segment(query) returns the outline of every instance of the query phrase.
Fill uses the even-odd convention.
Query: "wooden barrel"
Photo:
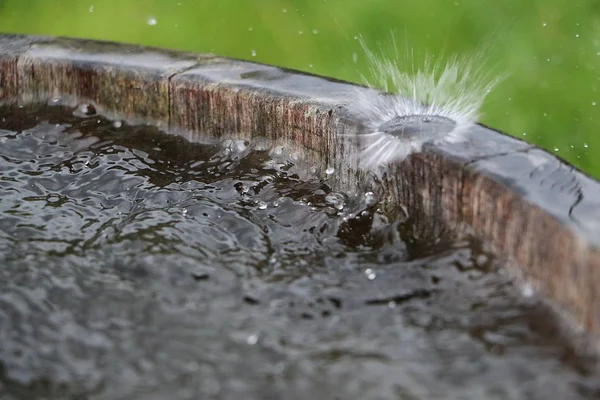
[[[346,106],[357,90],[367,90],[348,83],[260,64],[208,55],[194,54],[97,41],[11,35],[0,35],[0,102],[13,103],[92,102],[103,115],[156,125],[167,132],[180,134],[193,141],[202,134],[246,138],[262,136],[285,143],[302,156],[302,162],[324,176],[333,190],[353,193],[363,189],[373,191],[392,218],[407,210],[418,231],[432,236],[468,232],[480,238],[544,295],[559,310],[570,317],[577,327],[589,332],[600,342],[600,184],[551,154],[526,143],[477,124],[465,134],[468,140],[464,143],[427,145],[401,162],[391,163],[386,174],[375,178],[358,164],[356,134],[363,124]]]

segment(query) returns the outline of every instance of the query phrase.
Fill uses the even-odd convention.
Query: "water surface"
[[[93,115],[93,110],[53,107],[0,109],[0,399],[198,399],[276,398],[307,399],[591,399],[600,396],[594,359],[578,356],[560,334],[552,315],[533,297],[526,297],[494,257],[472,238],[413,238],[409,221],[387,221],[370,196],[335,193],[319,179],[299,180],[292,165],[269,155],[269,151],[244,142],[193,144],[145,126],[129,126]]]

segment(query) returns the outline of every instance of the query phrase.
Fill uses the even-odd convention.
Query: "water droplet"
[[[257,204],[258,209],[264,210],[267,209],[267,203],[266,203],[263,201],[258,201]]]
[[[251,52],[252,57],[255,57],[256,55],[256,50],[253,49]]]
[[[522,135],[525,136],[528,134],[525,132],[523,132]]]
[[[283,13],[287,13],[288,12],[287,8],[283,8],[282,11]]]
[[[377,200],[373,192],[369,191],[364,194],[364,197],[366,205],[370,206],[374,205],[377,201]]]
[[[584,143],[583,147],[584,145],[584,148],[588,148],[589,147],[587,143]]]
[[[117,128],[121,128],[122,126],[122,121],[114,121],[113,123],[113,127]]]
[[[310,68],[313,68],[313,64],[308,64],[309,69]]]
[[[578,34],[576,34],[575,37],[578,38],[581,36]]]
[[[325,198],[325,202],[331,205],[335,208],[341,211],[344,207],[344,196],[338,193],[329,193]]]
[[[397,303],[395,301],[391,301],[388,303],[388,307],[394,309],[392,308],[396,308]]]
[[[547,22],[543,22],[542,25],[544,27],[546,27],[548,25]]]
[[[591,104],[593,105],[591,106],[596,106],[597,104],[596,100],[595,102],[594,100]]]
[[[334,173],[335,172],[335,168],[333,167],[328,167],[325,172],[326,174],[330,175]]]
[[[247,344],[250,345],[255,345],[258,341],[258,335],[254,334],[253,334],[249,336],[248,336],[246,340]]]
[[[557,152],[560,150],[557,148],[552,149],[555,151],[553,152]]]
[[[318,35],[318,29],[314,29],[313,28],[312,33],[316,35],[317,33]]]
[[[248,31],[252,32],[253,31],[253,27],[251,25],[248,29]]]
[[[94,11],[94,5],[90,5],[89,10],[90,13],[93,13]]]
[[[358,59],[358,56],[356,52],[353,52],[352,57],[354,63],[357,63]]]
[[[529,282],[528,282],[524,284],[522,288],[522,293],[524,297],[532,297],[534,294],[535,293],[533,285]]]
[[[148,25],[153,26],[157,24],[157,19],[153,17],[148,17],[147,22]]]
[[[303,31],[301,30],[299,30],[298,33],[299,35],[303,35]]]
[[[550,60],[550,58],[547,58],[546,61],[549,62]]]

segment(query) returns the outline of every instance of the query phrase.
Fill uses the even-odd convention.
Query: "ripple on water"
[[[480,249],[475,240],[414,240],[408,223],[391,223],[377,211],[377,202],[372,193],[354,197],[331,191],[323,181],[298,179],[291,165],[272,159],[275,153],[254,148],[252,143],[233,141],[216,144],[192,144],[149,127],[115,124],[96,116],[59,107],[0,110],[0,398],[40,398],[81,395],[103,398],[290,398],[431,399],[436,398],[499,399],[596,398],[599,389],[592,377],[596,361],[579,357],[562,338],[553,317],[531,296],[524,298],[493,257]]]

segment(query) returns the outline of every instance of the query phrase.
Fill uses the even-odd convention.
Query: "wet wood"
[[[357,88],[350,84],[249,62],[101,42],[0,35],[0,101],[50,102],[54,99],[94,103],[104,114],[155,125],[194,141],[201,135],[245,138],[264,137],[286,144],[301,155],[304,165],[319,172],[335,190],[350,192],[369,189],[375,191],[389,215],[398,216],[406,209],[419,233],[437,236],[469,231],[479,237],[510,261],[550,299],[600,340],[600,233],[600,184],[565,164],[553,156],[526,143],[480,126],[471,130],[468,143],[430,146],[401,163],[390,165],[387,175],[373,180],[369,173],[358,168],[356,136],[363,126],[345,107]]]

